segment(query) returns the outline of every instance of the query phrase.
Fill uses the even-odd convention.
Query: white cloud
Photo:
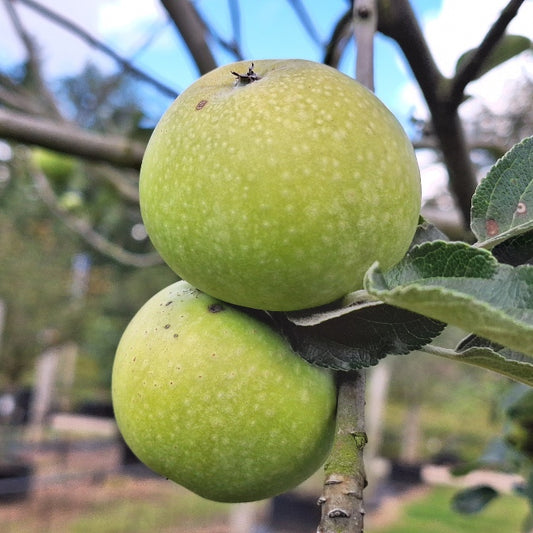
[[[162,16],[163,10],[159,0],[108,0],[103,2],[98,11],[98,28],[101,33],[105,34],[119,32],[126,32],[138,26],[140,21],[149,21],[157,19]]]
[[[106,38],[111,39],[120,50],[126,53],[138,44],[144,40],[143,29],[149,28],[155,23],[164,21],[167,17],[159,0],[107,0],[103,2],[98,10],[98,33]]]
[[[34,37],[39,48],[44,63],[45,71],[49,76],[56,76],[80,67],[85,61],[90,49],[84,42],[28,7],[16,2],[13,4],[27,32]],[[91,2],[72,2],[72,0],[40,0],[43,6],[60,15],[95,36],[97,29],[97,6],[105,0],[95,0]],[[0,3],[0,63],[5,64],[14,64],[25,60],[25,49],[13,26],[5,8]]]

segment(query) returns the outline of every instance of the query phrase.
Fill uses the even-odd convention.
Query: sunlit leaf
[[[457,326],[515,351],[533,356],[533,267],[529,265],[516,267],[500,264],[488,251],[457,242],[452,243],[436,241],[423,244],[412,249],[400,263],[387,272],[381,272],[377,264],[370,269],[365,279],[365,287],[369,293],[387,303]]]

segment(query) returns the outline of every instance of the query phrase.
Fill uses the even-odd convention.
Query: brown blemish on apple
[[[164,327],[165,329],[169,329],[170,328],[170,324],[166,324]]]
[[[487,236],[496,236],[499,232],[499,227],[497,222],[493,219],[488,219],[485,224]]]
[[[203,99],[198,102],[195,107],[196,110],[202,110],[208,102],[207,100]]]
[[[215,304],[210,304],[208,307],[208,311],[212,313],[216,313],[220,312],[224,310],[224,306],[222,304],[218,303],[213,303]]]

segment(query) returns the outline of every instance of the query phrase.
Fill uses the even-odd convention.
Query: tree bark
[[[463,100],[465,86],[473,80],[483,62],[494,48],[503,34],[508,24],[516,14],[523,0],[511,0],[487,35],[470,61],[451,79],[444,77],[437,67],[408,0],[378,0],[378,30],[396,41],[402,50],[422,91],[431,115],[432,125],[440,146],[449,177],[450,188],[461,213],[465,230],[470,219],[471,199],[477,186],[477,182],[458,109]]]
[[[322,495],[318,501],[321,508],[321,521],[316,533],[362,533],[364,529],[364,516],[363,491],[367,483],[363,458],[363,450],[367,440],[364,430],[365,418],[365,371],[338,372],[338,399],[336,432],[332,451],[325,465],[325,481]]]
[[[216,68],[217,64],[207,43],[207,30],[201,19],[195,9],[192,2],[188,0],[161,0],[161,2],[171,18],[188,48],[198,68],[200,74],[204,74]]]
[[[37,145],[84,158],[105,161],[121,167],[139,168],[141,163],[145,148],[143,143],[132,141],[124,137],[100,134],[84,130],[74,125],[49,119],[34,117],[21,113],[0,108],[0,137],[14,141],[32,145]]]

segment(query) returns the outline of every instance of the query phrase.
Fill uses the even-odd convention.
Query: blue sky
[[[250,59],[269,58],[302,58],[321,61],[324,49],[316,43],[303,28],[294,11],[285,0],[240,2],[242,48],[245,56]],[[198,76],[194,65],[172,27],[166,27],[153,45],[137,57],[137,62],[146,65],[149,71],[156,73],[171,85],[173,80],[178,80],[178,90],[182,90]],[[376,93],[405,124],[412,110],[404,106],[399,89],[406,83],[409,73],[402,61],[395,44],[390,40],[378,35],[375,43],[376,63]],[[308,9],[321,42],[328,41],[335,24],[347,8],[347,0],[330,0],[326,2],[308,2]],[[200,0],[195,4],[212,27],[216,28],[220,35],[229,40],[232,35],[232,26],[227,1]],[[421,20],[437,16],[443,0],[413,0],[413,8]],[[355,48],[350,45],[339,68],[350,75],[354,74]],[[219,65],[232,61],[233,57],[220,47],[214,46],[215,55]],[[112,32],[107,36],[114,45],[119,47],[124,35],[122,31]],[[142,32],[151,25],[139,20]],[[176,47],[176,40],[181,46]]]
[[[178,91],[182,90],[198,77],[194,64],[172,25],[165,23],[165,14],[159,0],[93,0],[89,2],[74,2],[70,0],[39,0],[42,4],[61,14],[110,46],[124,57],[130,57],[155,30],[157,34],[148,47],[134,57],[135,65]],[[412,4],[440,68],[447,75],[452,74],[455,62],[462,52],[478,44],[508,0],[412,0]],[[249,58],[297,57],[321,61],[323,50],[304,32],[288,0],[238,0],[240,8],[243,52]],[[37,38],[48,76],[52,78],[76,73],[89,58],[108,70],[116,69],[116,65],[81,41],[37,15],[20,3],[14,4],[30,32]],[[388,39],[378,36],[376,40],[376,93],[405,125],[413,111],[419,114],[424,112],[423,100],[396,45]],[[335,23],[348,6],[347,0],[301,0],[306,6],[322,42],[328,39]],[[23,49],[10,24],[4,8],[0,2],[0,66],[23,60]],[[231,37],[231,20],[228,7],[230,0],[196,0],[195,4],[209,22],[225,38]],[[533,1],[525,2],[518,17],[512,24],[511,30],[533,38]],[[341,63],[341,69],[349,75],[354,73],[354,50],[352,46]],[[215,47],[215,55],[220,65],[233,59],[226,53]],[[149,106],[154,116],[164,110],[154,100]],[[151,92],[147,99],[156,97]]]

